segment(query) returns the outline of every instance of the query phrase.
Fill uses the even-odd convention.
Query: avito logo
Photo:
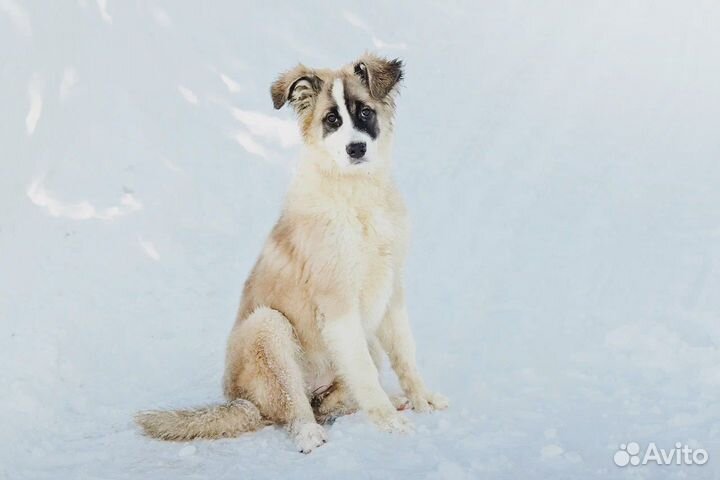
[[[652,463],[659,465],[704,465],[709,459],[707,451],[701,448],[694,449],[679,442],[675,443],[674,448],[668,449],[658,448],[654,442],[649,443],[642,455],[639,443],[634,442],[630,442],[626,444],[621,444],[618,450],[614,455],[613,460],[618,467],[645,465]]]

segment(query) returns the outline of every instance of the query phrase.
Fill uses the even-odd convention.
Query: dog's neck
[[[288,191],[286,202],[286,208],[305,210],[313,210],[320,205],[334,205],[338,207],[361,207],[376,203],[380,197],[384,197],[383,192],[394,189],[389,158],[378,159],[379,163],[374,169],[350,173],[340,172],[334,169],[323,168],[321,162],[314,161],[309,155],[317,155],[312,149],[306,149],[303,153]]]

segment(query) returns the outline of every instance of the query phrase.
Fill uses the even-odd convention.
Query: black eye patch
[[[372,139],[376,139],[379,133],[379,127],[376,113],[373,109],[359,101],[350,99],[346,93],[345,98],[345,102],[353,124],[354,128],[359,131],[367,133]]]

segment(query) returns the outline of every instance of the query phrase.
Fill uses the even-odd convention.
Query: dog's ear
[[[279,109],[288,102],[291,104],[298,114],[313,106],[316,96],[320,92],[322,85],[322,80],[310,69],[300,64],[294,68],[281,74],[271,87],[271,95],[275,109]]]
[[[378,100],[382,100],[396,88],[403,76],[403,65],[400,59],[388,60],[369,53],[362,56],[354,65],[354,73],[361,79],[368,89],[372,97]]]

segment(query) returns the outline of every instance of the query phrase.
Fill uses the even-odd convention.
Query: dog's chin
[[[347,175],[351,175],[365,173],[372,168],[372,162],[370,158],[366,156],[358,159],[352,158],[348,156],[344,156],[342,157],[336,157],[334,161],[335,166],[340,173]]]

